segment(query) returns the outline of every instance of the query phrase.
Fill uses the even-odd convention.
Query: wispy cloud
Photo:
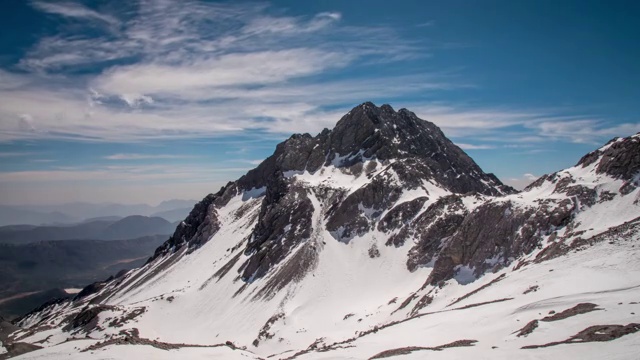
[[[0,158],[8,158],[21,157],[30,156],[34,154],[33,152],[15,152],[11,151],[9,152],[0,152]]]
[[[0,141],[49,138],[82,141],[132,142],[173,138],[222,137],[251,130],[265,135],[298,132],[314,133],[331,126],[354,105],[367,100],[388,102],[415,111],[418,116],[435,123],[467,149],[489,149],[497,143],[529,143],[551,141],[588,142],[639,131],[640,123],[629,123],[612,126],[600,119],[547,110],[455,105],[426,100],[406,101],[432,93],[475,88],[473,84],[461,78],[455,71],[445,70],[407,74],[401,71],[406,60],[430,55],[430,48],[423,43],[403,36],[394,28],[380,25],[356,26],[347,24],[339,12],[322,12],[306,16],[292,16],[265,3],[218,3],[189,0],[137,1],[120,8],[96,9],[74,2],[34,1],[34,9],[92,27],[92,32],[78,32],[76,27],[62,26],[36,43],[18,63],[21,72],[0,70]],[[381,64],[391,65],[398,70],[384,77],[366,71]],[[97,29],[93,28],[96,22],[107,25]]]
[[[504,183],[513,187],[519,190],[521,190],[534,181],[539,177],[535,175],[530,173],[526,173],[522,175],[523,176],[503,179]]]
[[[193,158],[193,156],[189,155],[160,154],[147,154],[125,153],[115,154],[106,156],[103,158],[110,160],[138,160],[159,159],[176,159]]]
[[[120,22],[115,17],[95,11],[80,4],[71,2],[57,2],[33,1],[32,6],[37,9],[44,12],[68,18],[74,18],[86,20],[99,20],[112,25],[119,25]]]
[[[356,78],[343,72],[351,66],[367,67],[382,63],[400,63],[410,57],[427,53],[428,49],[415,41],[402,38],[394,28],[382,26],[356,26],[344,24],[339,12],[322,12],[309,16],[291,16],[264,3],[216,3],[188,0],[143,1],[138,0],[118,11],[101,11],[73,2],[36,1],[31,3],[35,9],[91,26],[96,20],[113,26],[80,34],[77,27],[60,26],[58,31],[40,39],[17,65],[29,73],[1,71],[0,76],[8,85],[0,85],[0,140],[44,138],[91,141],[138,141],[152,139],[223,136],[248,130],[257,130],[267,133],[314,132],[330,126],[354,104],[380,96],[379,89],[386,88],[384,96],[389,99],[425,91],[440,91],[469,85],[452,79],[449,74],[419,74]],[[83,76],[73,75],[81,69]]]
[[[140,166],[109,166],[61,167],[50,170],[40,170],[0,172],[0,183],[45,183],[69,181],[73,182],[120,181],[133,183],[138,182],[162,180],[175,182],[212,181],[226,180],[230,176],[236,176],[248,171],[250,167],[217,167],[203,168],[202,166],[190,165],[173,166],[169,167],[157,165],[144,165]]]
[[[230,159],[225,162],[236,163],[244,163],[252,165],[258,165],[264,161],[264,159]]]
[[[543,136],[555,139],[566,140],[577,143],[590,143],[597,144],[599,139],[606,137],[620,136],[621,134],[628,135],[640,132],[640,122],[634,123],[624,123],[613,126],[601,120],[587,119],[576,119],[578,120],[560,121],[549,122],[545,121],[531,126]]]
[[[449,136],[475,139],[495,143],[502,143],[509,142],[519,144],[536,143],[554,141],[565,141],[577,143],[598,143],[614,136],[629,135],[640,131],[640,122],[634,123],[623,123],[612,126],[610,122],[602,119],[595,119],[585,115],[568,114],[566,109],[557,109],[521,110],[509,108],[502,108],[459,106],[450,106],[438,104],[426,105],[417,104],[410,109],[414,109],[417,115],[438,125]]]
[[[455,144],[459,146],[459,147],[465,150],[477,150],[494,149],[497,147],[493,145],[481,144],[477,145],[477,144],[457,143]]]

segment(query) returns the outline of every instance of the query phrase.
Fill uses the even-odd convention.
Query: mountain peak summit
[[[260,188],[265,185],[264,179],[279,171],[284,172],[290,171],[315,173],[323,167],[330,166],[341,168],[348,168],[366,161],[371,161],[395,163],[395,167],[405,166],[407,170],[402,172],[411,173],[417,179],[430,179],[455,193],[478,192],[490,195],[515,192],[511,188],[502,184],[495,176],[485,173],[466,153],[447,138],[435,124],[418,118],[414,113],[406,109],[394,110],[388,103],[379,107],[371,102],[365,102],[355,107],[341,118],[332,130],[326,129],[316,136],[296,134],[278,145],[275,152],[255,169],[239,180],[239,184],[242,189]]]

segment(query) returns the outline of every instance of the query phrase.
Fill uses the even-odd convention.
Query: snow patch
[[[258,198],[262,196],[266,193],[266,187],[262,187],[258,188],[253,188],[249,190],[243,192],[242,197],[242,201],[246,201],[254,198]]]

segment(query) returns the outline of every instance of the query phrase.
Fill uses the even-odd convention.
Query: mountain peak
[[[427,157],[439,152],[458,152],[456,148],[433,123],[420,119],[413,113],[405,109],[396,112],[390,105],[386,104],[379,107],[370,102],[366,102],[354,108],[340,119],[330,134],[332,150],[339,156],[343,156],[361,152],[366,158],[391,159],[403,158],[409,156],[420,156]]]
[[[239,188],[246,190],[266,186],[265,179],[278,172],[286,172],[290,171],[315,173],[323,167],[330,166],[341,168],[348,168],[366,161],[393,162],[397,168],[403,166],[417,179],[429,179],[456,193],[477,192],[494,195],[515,192],[509,187],[504,185],[496,178],[485,173],[466,153],[447,138],[435,124],[419,118],[412,112],[406,109],[394,110],[388,103],[379,107],[371,102],[365,102],[355,107],[341,118],[332,130],[326,129],[314,137],[308,134],[295,134],[285,141],[277,145],[275,152],[255,169],[250,171],[238,181]]]

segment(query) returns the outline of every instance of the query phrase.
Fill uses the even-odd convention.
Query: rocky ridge
[[[494,175],[484,173],[474,161],[447,138],[437,126],[419,118],[411,111],[404,109],[396,111],[389,105],[376,106],[369,101],[354,108],[340,120],[332,130],[326,129],[314,137],[308,134],[296,134],[277,146],[273,155],[235,182],[229,183],[216,194],[212,194],[196,205],[188,217],[179,225],[171,239],[158,249],[150,261],[161,255],[177,251],[183,246],[198,247],[208,240],[219,228],[217,209],[225,206],[231,198],[239,194],[264,197],[256,224],[244,252],[250,257],[241,268],[243,281],[250,281],[263,276],[290,253],[293,248],[310,238],[312,225],[311,220],[314,209],[307,195],[308,188],[295,180],[292,174],[305,173],[313,175],[330,167],[352,176],[367,176],[371,181],[349,194],[341,187],[314,189],[330,209],[324,214],[327,220],[326,227],[339,240],[344,241],[367,232],[376,227],[383,231],[385,218],[377,226],[380,215],[396,205],[403,191],[421,189],[425,180],[452,194],[478,193],[484,195],[499,195],[515,193],[514,189],[501,183]],[[393,209],[397,215],[406,216],[403,204]]]

